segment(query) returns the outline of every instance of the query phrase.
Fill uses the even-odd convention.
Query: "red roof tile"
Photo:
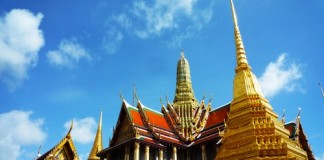
[[[148,119],[151,124],[157,127],[165,129],[169,131],[171,131],[171,130],[165,118],[162,113],[156,113],[156,112],[146,108],[143,108],[144,112]]]
[[[128,110],[131,117],[132,122],[135,124],[135,125],[144,127],[144,125],[141,117],[137,109],[133,108],[130,108],[129,106]]]
[[[217,109],[210,112],[205,126],[204,128],[207,129],[215,125],[222,123],[227,117],[227,112],[228,112],[230,108],[230,104],[228,104],[222,107]]]

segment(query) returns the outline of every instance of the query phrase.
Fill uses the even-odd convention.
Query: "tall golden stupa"
[[[218,160],[258,159],[307,159],[307,154],[296,141],[289,139],[290,132],[285,128],[283,123],[278,120],[278,116],[273,110],[267,99],[265,99],[255,76],[252,72],[247,60],[243,43],[240,33],[237,20],[236,14],[232,0],[231,1],[231,5],[234,24],[234,30],[236,50],[236,65],[233,92],[233,100],[232,100],[223,139],[223,143],[216,158]]]

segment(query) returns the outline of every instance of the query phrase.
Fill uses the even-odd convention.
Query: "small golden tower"
[[[278,115],[273,110],[267,99],[265,99],[255,76],[252,72],[247,60],[237,21],[237,18],[232,0],[230,0],[232,10],[234,25],[234,30],[236,49],[236,65],[233,92],[233,99],[230,108],[227,125],[224,134],[223,143],[216,157],[217,160],[228,160],[251,159],[307,159],[307,153],[294,141],[289,139],[289,131],[285,129],[283,123],[278,120]]]
[[[182,49],[180,60],[178,61],[177,68],[177,75],[176,90],[175,97],[173,102],[173,106],[178,114],[180,119],[177,125],[177,129],[183,134],[182,136],[187,139],[190,138],[191,135],[194,130],[193,119],[194,121],[194,114],[198,106],[198,103],[194,95],[194,92],[192,88],[192,85],[190,73],[190,69],[188,61],[185,57],[184,55],[184,51]]]
[[[103,147],[102,142],[102,110],[100,113],[100,118],[99,120],[97,132],[95,138],[92,149],[89,155],[88,160],[97,160],[101,159],[95,155],[100,151],[101,151]]]

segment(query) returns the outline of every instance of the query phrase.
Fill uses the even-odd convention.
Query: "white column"
[[[140,150],[140,146],[139,142],[135,142],[134,147],[134,160],[139,160],[139,156],[140,152],[139,154]]]
[[[177,160],[177,149],[174,145],[173,150],[172,160]]]
[[[187,150],[186,151],[186,160],[190,160],[190,149],[189,149]]]
[[[145,156],[144,160],[149,160],[149,151],[150,153],[149,149],[150,151],[149,145],[146,145],[145,148]]]
[[[159,149],[159,160],[163,160],[163,150],[161,149]]]
[[[129,145],[126,145],[125,148],[125,153],[124,160],[129,160],[129,154],[130,150]]]

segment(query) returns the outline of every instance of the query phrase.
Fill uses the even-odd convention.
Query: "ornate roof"
[[[70,134],[73,127],[73,122],[72,120],[71,126],[66,136],[56,145],[51,149],[36,159],[37,160],[51,160],[62,159],[75,160],[79,160],[79,158],[73,142],[72,139],[71,134]]]

